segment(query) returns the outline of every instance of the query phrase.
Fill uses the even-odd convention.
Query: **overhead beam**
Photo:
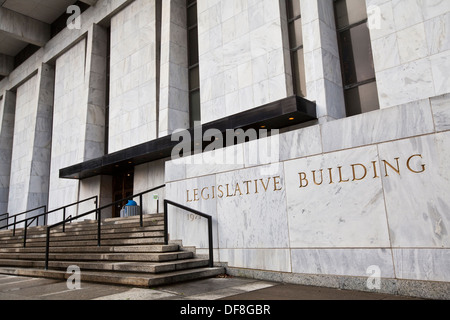
[[[51,39],[51,29],[50,25],[38,20],[29,17],[3,7],[0,7],[0,31],[3,32],[16,39],[27,43],[42,47]]]
[[[14,67],[14,57],[8,56],[9,55],[0,54],[0,76],[7,76],[13,71]]]
[[[79,0],[82,2],[87,4],[91,6],[94,6],[97,2],[99,0]]]

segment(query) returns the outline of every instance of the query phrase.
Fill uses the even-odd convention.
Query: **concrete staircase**
[[[0,274],[50,278],[64,280],[73,275],[67,272],[68,266],[78,266],[81,270],[81,281],[125,285],[137,287],[149,287],[215,276],[225,272],[224,267],[208,268],[208,259],[196,257],[194,252],[182,250],[179,245],[174,244],[164,245],[164,228],[163,215],[144,215],[144,227],[140,228],[139,217],[134,217],[114,219],[106,219],[102,221],[102,247],[97,247],[97,221],[85,221],[66,225],[66,232],[62,233],[62,227],[52,230],[50,239],[49,270],[45,270],[46,227],[36,227],[28,228],[26,249],[23,245],[23,230],[17,230],[14,237],[11,230],[0,232]]]

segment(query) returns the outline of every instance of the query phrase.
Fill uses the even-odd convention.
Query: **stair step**
[[[159,253],[135,254],[137,253],[86,253],[82,254],[70,253],[61,253],[55,254],[50,250],[49,258],[52,262],[53,260],[74,261],[135,261],[160,262],[191,258],[193,256],[192,252],[181,251],[177,252]],[[21,259],[26,260],[45,260],[45,254],[29,254],[25,255],[19,254],[2,254],[2,259],[17,260]]]
[[[52,270],[66,270],[70,266],[76,266],[80,268],[81,272],[90,271],[126,272],[141,273],[150,273],[155,274],[203,267],[207,267],[210,261],[206,259],[191,259],[186,259],[160,263],[142,262],[110,262],[80,261],[49,261],[49,268]],[[44,261],[9,260],[0,260],[0,273],[2,268],[12,267],[33,268],[38,268],[43,269],[45,265]]]
[[[145,287],[178,282],[213,276],[224,273],[224,268],[209,268],[209,260],[195,257],[194,252],[181,250],[180,246],[175,244],[166,245],[164,239],[164,215],[144,215],[143,227],[140,226],[140,217],[116,218],[110,218],[102,220],[101,247],[97,241],[97,221],[88,220],[67,224],[64,233],[61,226],[51,230],[49,260],[49,270],[44,270],[45,264],[46,242],[46,227],[31,227],[27,229],[27,237],[26,248],[23,247],[24,229],[17,229],[14,237],[12,230],[0,231],[0,274],[6,274],[57,279],[63,280],[72,275],[66,273],[68,266],[78,266],[81,270],[81,280],[85,281]]]
[[[81,281],[122,285],[137,287],[150,288],[156,286],[165,285],[197,279],[212,277],[222,274],[226,271],[223,267],[215,267],[213,268],[200,268],[177,271],[162,274],[140,273],[126,273],[104,272],[86,271],[81,273]],[[0,268],[0,273],[4,274],[20,276],[37,277],[41,277],[62,280],[66,280],[72,275],[65,272],[66,271],[36,269],[14,268]]]
[[[103,246],[99,247],[95,245],[96,246],[70,247],[57,247],[51,246],[51,253],[65,253],[69,252],[74,253],[108,253],[112,252],[119,253],[152,253],[171,252],[179,250],[179,246],[170,244],[168,245],[150,245],[128,246]],[[3,253],[19,253],[25,255],[29,253],[45,253],[45,247],[30,247],[24,248],[4,248],[0,249],[0,258]]]

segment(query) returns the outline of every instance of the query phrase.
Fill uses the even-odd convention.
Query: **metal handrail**
[[[18,216],[26,214],[31,212],[41,210],[39,209],[44,209],[45,212],[47,207],[45,205],[37,208],[32,209],[21,213],[16,214],[12,216],[9,216],[9,213],[5,213],[0,215],[0,217],[4,216],[8,216],[5,218],[0,219],[0,222],[7,220],[9,221],[9,219],[18,217]],[[1,227],[0,226],[0,230],[5,228],[5,226]]]
[[[43,206],[26,211],[12,216],[9,216],[6,218],[1,219],[0,222],[7,220],[7,225],[0,227],[0,230],[5,229],[9,229],[10,226],[13,226],[13,236],[15,236],[16,230],[16,225],[26,221],[28,219],[17,221],[17,217],[21,215],[25,215],[28,213],[29,213],[43,209],[44,209],[44,213],[40,215],[34,216],[36,217],[40,217],[44,215],[47,209],[47,206],[43,205],[45,206]],[[14,223],[8,224],[10,218],[11,219],[14,218]]]
[[[143,228],[143,209],[142,211],[143,203],[143,195],[156,191],[165,187],[165,185],[162,185],[152,189],[129,197],[116,201],[112,203],[90,211],[75,217],[71,217],[53,225],[47,226],[46,235],[46,242],[45,265],[45,270],[48,270],[49,262],[50,238],[50,233],[52,229],[66,224],[95,213],[97,222],[97,246],[101,248],[101,226],[102,216],[101,212],[104,210],[128,200],[131,200],[135,198],[139,197],[140,204],[141,208],[140,213],[140,227]]]
[[[165,227],[164,236],[164,241],[167,246],[169,241],[168,236],[168,205],[171,205],[183,210],[190,212],[194,214],[202,217],[208,220],[208,227],[209,261],[209,266],[211,269],[214,265],[213,246],[213,241],[212,220],[212,216],[205,214],[201,212],[185,206],[179,204],[169,200],[164,200],[164,223]]]
[[[44,225],[47,225],[48,215],[63,210],[63,220],[67,219],[66,218],[66,210],[71,207],[77,205],[93,200],[97,209],[98,206],[98,196],[93,196],[93,197],[72,203],[68,205],[46,212],[46,205],[37,209],[45,208],[44,213],[23,220],[17,221],[15,216],[14,223],[8,225],[2,228],[8,228],[13,225],[13,236],[15,236],[16,230],[16,225],[21,224],[19,223],[24,223],[23,243],[23,247],[26,248],[27,238],[27,229],[36,219],[39,223],[39,218],[44,217]],[[35,210],[29,211],[24,213],[33,212]],[[65,232],[65,223],[63,228]]]

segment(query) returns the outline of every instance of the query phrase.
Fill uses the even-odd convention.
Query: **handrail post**
[[[212,224],[212,217],[209,217],[208,220],[208,229],[209,247],[209,266],[211,269],[214,265],[213,250],[213,243]]]
[[[50,227],[47,227],[46,233],[46,246],[45,263],[45,270],[48,270],[49,266],[49,253],[50,235]]]
[[[66,219],[66,207],[64,207],[63,210],[63,233],[65,233],[65,227],[66,221],[65,223]]]
[[[141,194],[139,195],[140,203],[140,226],[142,229],[143,225],[143,195]]]
[[[13,232],[13,236],[15,236],[16,232],[16,228],[17,216],[14,216],[14,221]]]
[[[23,237],[24,235],[24,239],[23,242],[24,240],[23,246],[25,249],[26,245],[27,233],[28,223],[28,219],[26,219],[25,222],[24,234]]]
[[[97,235],[97,243],[98,247],[101,247],[101,209],[96,211],[98,214],[98,224],[97,228],[98,226]]]
[[[166,199],[164,202],[164,227],[165,225],[164,232],[164,241],[165,245],[168,245],[168,203]]]
[[[168,245],[168,206],[169,204],[179,208],[193,213],[207,219],[208,221],[208,229],[209,263],[209,267],[213,268],[214,264],[214,259],[213,236],[213,223],[212,216],[202,213],[198,211],[181,205],[168,200],[164,200],[164,223],[165,227],[164,234],[165,244]]]

